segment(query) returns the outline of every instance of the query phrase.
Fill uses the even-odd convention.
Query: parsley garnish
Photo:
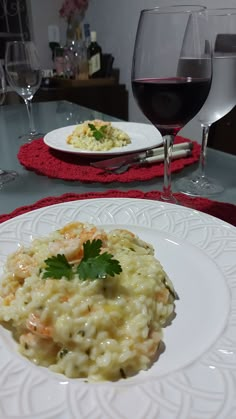
[[[107,125],[104,125],[99,128],[99,129],[94,126],[96,125],[89,123],[88,124],[88,125],[93,134],[94,138],[99,141],[100,140],[105,137],[105,131],[107,127]]]
[[[52,256],[52,257],[45,260],[46,265],[47,265],[45,270],[43,274],[43,278],[49,278],[60,279],[65,276],[68,280],[72,279],[73,273],[72,269],[72,265],[69,264],[64,254],[59,254],[56,256]]]
[[[95,279],[105,279],[109,275],[113,277],[115,274],[119,274],[122,270],[119,262],[115,259],[113,259],[113,255],[106,252],[100,253],[102,245],[102,242],[99,238],[98,240],[88,241],[83,244],[84,254],[83,258],[77,268],[77,272],[82,280],[86,280],[88,278],[92,280]]]
[[[76,272],[81,280],[91,279],[89,280],[104,279],[109,275],[113,277],[116,274],[122,273],[122,269],[118,260],[112,258],[114,256],[106,252],[101,253],[102,241],[98,238],[97,240],[87,241],[83,244],[84,256],[79,264],[75,269],[75,265],[69,264],[64,254],[59,254],[45,260],[46,266],[45,270],[43,274],[43,278],[48,278],[61,279],[63,276],[69,280],[73,279],[73,273]]]

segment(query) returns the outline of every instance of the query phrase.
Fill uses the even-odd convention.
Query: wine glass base
[[[184,194],[192,196],[208,196],[221,193],[224,189],[222,185],[217,183],[215,179],[204,176],[197,175],[192,178],[183,178],[177,181],[176,183],[176,187],[178,191]]]
[[[4,184],[14,180],[18,175],[18,173],[14,171],[2,170],[0,170],[0,186],[2,186]]]
[[[160,201],[168,203],[178,204],[179,203],[177,199],[172,195],[168,196],[168,197],[162,194],[161,193],[160,200]]]
[[[36,132],[32,133],[28,132],[30,133],[20,135],[18,138],[22,141],[25,142],[29,142],[35,139],[38,139],[44,137],[45,134],[44,133]]]

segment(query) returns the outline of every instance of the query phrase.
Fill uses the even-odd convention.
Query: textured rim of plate
[[[25,240],[36,227],[50,231],[74,219],[95,223],[99,225],[111,225],[122,224],[146,227],[168,234],[191,244],[204,252],[217,266],[224,276],[226,284],[231,292],[231,304],[228,321],[221,335],[209,350],[189,365],[178,371],[171,373],[166,376],[135,384],[127,380],[125,386],[120,383],[85,384],[81,381],[59,380],[46,378],[39,367],[26,368],[29,363],[18,356],[10,355],[5,347],[0,345],[0,353],[6,356],[1,366],[0,385],[0,415],[2,419],[13,417],[19,418],[56,419],[88,418],[93,419],[128,419],[134,417],[140,419],[186,419],[194,418],[209,419],[235,419],[236,415],[235,393],[236,375],[236,266],[235,261],[236,239],[236,228],[216,218],[192,209],[156,201],[126,198],[98,198],[68,202],[42,208],[24,214],[0,224],[1,242]],[[8,400],[12,406],[17,406],[17,415],[6,411]]]
[[[103,156],[108,158],[113,156],[129,154],[130,153],[141,152],[150,148],[157,147],[163,144],[161,135],[155,127],[150,124],[129,122],[108,121],[115,125],[122,124],[126,124],[130,126],[146,127],[156,133],[159,138],[158,142],[154,143],[148,147],[146,146],[136,149],[132,150],[125,150],[124,147],[117,148],[115,151],[109,150],[106,152],[103,151],[99,152],[93,151],[89,152],[89,150],[82,150],[74,148],[68,146],[68,149],[64,149],[53,144],[48,139],[52,134],[57,133],[64,129],[69,129],[70,131],[66,134],[68,135],[72,132],[75,127],[82,124],[72,125],[55,129],[46,134],[43,139],[44,143],[49,147],[55,150],[68,153],[76,154],[84,157],[88,157],[97,158],[97,157],[102,158]]]

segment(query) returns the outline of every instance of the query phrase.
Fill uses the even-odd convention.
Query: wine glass
[[[42,136],[43,134],[36,131],[32,111],[32,100],[41,83],[42,77],[38,55],[36,48],[33,42],[29,41],[26,42],[22,41],[14,41],[12,42],[8,42],[6,46],[5,63],[5,67],[9,84],[23,99],[26,105],[29,119],[29,133],[21,135],[19,138],[27,141]]]
[[[17,175],[16,171],[0,169],[0,188],[1,188],[3,184],[8,182],[14,180]],[[0,104],[1,106],[4,102],[5,97],[6,87],[4,72],[4,71],[2,66],[0,62]]]
[[[213,72],[212,83],[209,95],[204,105],[198,115],[198,120],[201,124],[202,130],[202,140],[199,166],[191,178],[182,178],[176,183],[177,189],[184,193],[195,196],[208,195],[219,193],[223,191],[223,186],[214,179],[207,176],[205,172],[206,166],[207,144],[209,131],[212,124],[221,118],[233,109],[236,104],[236,9],[224,9],[208,9],[208,16],[210,35],[213,52]],[[194,60],[192,60],[192,65],[194,65]]]
[[[205,101],[210,90],[212,71],[210,46],[208,32],[206,8],[202,6],[184,5],[176,5],[143,10],[140,15],[134,49],[132,72],[132,87],[134,96],[141,110],[144,114],[162,134],[164,146],[164,183],[161,200],[172,202],[176,202],[171,189],[171,155],[174,138],[180,129],[197,114]],[[178,76],[179,61],[189,56],[195,57],[197,65],[195,69],[191,69],[182,76]]]

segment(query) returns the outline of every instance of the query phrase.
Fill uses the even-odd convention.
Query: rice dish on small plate
[[[71,134],[67,138],[66,142],[74,147],[85,150],[98,151],[107,151],[113,148],[126,146],[126,145],[132,143],[129,135],[122,130],[112,125],[111,122],[108,122],[100,120],[94,120],[90,121],[86,121],[83,123],[78,125]]]

